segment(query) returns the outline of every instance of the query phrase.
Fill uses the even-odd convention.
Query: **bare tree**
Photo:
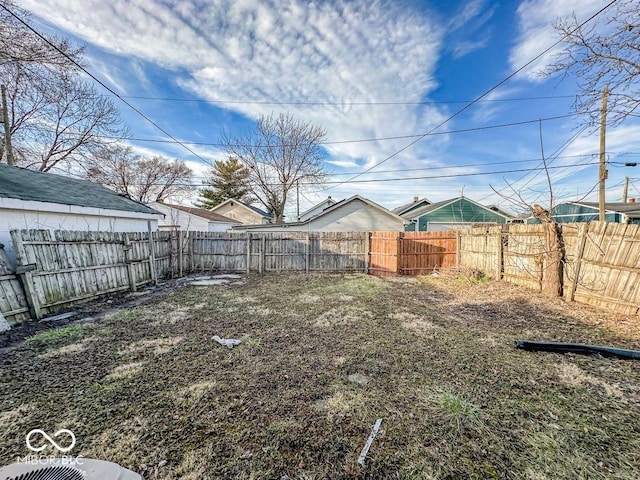
[[[93,85],[80,79],[79,70],[74,62],[81,62],[83,50],[72,47],[67,39],[48,38],[64,55],[52,47],[16,19],[10,12],[17,12],[21,18],[28,18],[27,12],[19,9],[10,2],[0,0],[0,5],[9,9],[0,8],[0,83],[6,86],[8,94],[9,129],[16,159],[23,166],[47,172],[55,167],[69,167],[81,166],[106,144],[112,143],[126,135],[126,129],[121,126],[118,110],[110,99],[99,94]],[[5,156],[4,136],[0,148],[0,156]]]
[[[141,157],[134,155],[130,147],[116,145],[104,150],[98,155],[87,172],[87,177],[94,182],[102,184],[132,199],[143,202],[161,201],[171,196],[186,194],[192,191],[192,171],[182,162],[176,159],[172,160],[159,156],[149,157]]]
[[[322,183],[327,176],[323,160],[323,152],[320,145],[327,133],[322,127],[297,120],[289,114],[282,113],[278,115],[259,116],[255,131],[246,133],[242,138],[223,135],[221,142],[228,153],[242,162],[250,171],[249,179],[252,193],[266,208],[272,215],[276,223],[282,222],[290,191],[301,183],[303,187]]]
[[[12,0],[0,0],[0,66],[9,65],[20,65],[27,70],[29,65],[55,67],[74,68],[68,59],[52,48],[33,32],[26,28],[16,17],[17,16],[26,21],[30,20],[31,16],[29,12],[17,6]],[[49,37],[48,39],[69,56],[77,60],[81,57],[83,49],[71,45],[68,39],[57,37]]]
[[[548,210],[538,204],[532,204],[525,199],[522,192],[515,189],[513,185],[508,182],[507,186],[511,193],[507,195],[490,186],[494,192],[518,208],[529,212],[544,225],[545,233],[543,253],[540,266],[542,275],[541,287],[543,292],[551,296],[561,296],[563,291],[562,285],[564,261],[564,247],[561,240],[560,228],[557,222],[553,219],[554,199],[552,182],[548,167],[548,162],[545,155],[542,128],[542,121],[539,125],[539,132],[541,159],[547,183],[549,203]]]
[[[549,75],[560,73],[566,75],[573,73],[578,80],[579,96],[575,105],[577,112],[584,114],[589,124],[598,125],[602,92],[606,85],[609,89],[609,121],[615,125],[638,110],[640,103],[640,0],[618,0],[608,21],[581,26],[575,15],[556,22],[555,28],[565,39],[565,48],[544,74]]]

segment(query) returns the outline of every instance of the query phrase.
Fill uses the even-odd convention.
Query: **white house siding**
[[[15,262],[15,255],[10,235],[10,231],[14,229],[28,229],[92,231],[127,232],[145,232],[149,229],[147,222],[151,222],[151,231],[157,231],[159,215],[148,214],[128,211],[112,210],[39,202],[0,198],[0,243],[5,244],[5,250],[12,262]]]
[[[308,225],[310,230],[315,231],[329,231],[342,232],[355,231],[359,232],[376,230],[385,231],[404,231],[404,224],[402,219],[393,217],[383,211],[357,199],[356,199],[345,204],[310,221]]]
[[[354,199],[337,208],[303,224],[274,224],[267,227],[263,226],[253,229],[249,228],[245,229],[240,228],[236,231],[267,232],[308,231],[343,232],[360,232],[376,230],[385,231],[404,231],[404,223],[402,219],[393,216],[358,199]]]

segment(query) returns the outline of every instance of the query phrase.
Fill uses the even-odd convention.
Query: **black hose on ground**
[[[555,342],[543,342],[520,340],[516,340],[515,344],[516,348],[523,349],[529,351],[542,351],[558,353],[598,354],[605,356],[615,357],[619,358],[640,360],[640,351],[593,345],[571,343]]]

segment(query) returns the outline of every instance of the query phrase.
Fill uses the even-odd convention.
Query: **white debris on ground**
[[[224,339],[216,335],[212,337],[212,339],[221,345],[226,346],[230,349],[240,344],[242,340],[234,339]]]
[[[191,281],[187,283],[188,285],[197,286],[207,286],[224,285],[230,283],[230,281],[225,279],[203,279],[201,280],[197,280]]]
[[[234,274],[219,274],[217,275],[212,275],[189,277],[182,282],[184,285],[199,286],[203,286],[232,285],[240,285],[244,284],[244,279],[242,275]]]
[[[365,385],[369,383],[369,377],[366,376],[358,373],[356,373],[348,376],[348,381],[357,383],[361,385]]]

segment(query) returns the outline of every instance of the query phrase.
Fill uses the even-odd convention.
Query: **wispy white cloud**
[[[87,0],[79,3],[62,0],[24,0],[24,6],[36,14],[109,52],[135,57],[176,72],[174,81],[185,90],[208,100],[240,100],[248,103],[219,105],[251,118],[261,114],[284,110],[325,127],[329,138],[374,138],[426,131],[445,117],[434,106],[357,106],[353,102],[420,101],[436,87],[434,73],[442,48],[443,29],[434,21],[402,4],[390,1],[354,2],[343,0],[332,2],[223,0],[219,1],[198,0],[178,3],[153,2],[149,0]],[[406,145],[402,140],[335,145],[328,149],[335,159],[366,164],[391,154]],[[276,106],[253,103],[258,102],[329,102],[334,104],[313,107],[290,105]],[[408,161],[428,149],[424,142],[397,160]]]
[[[510,62],[513,70],[518,69],[530,61],[546,48],[553,44],[559,37],[558,32],[552,27],[557,20],[575,15],[579,22],[584,21],[605,5],[601,0],[524,0],[517,9],[518,26],[519,34],[515,45],[510,52]],[[543,80],[541,74],[549,64],[553,62],[553,58],[562,50],[560,45],[528,66],[523,74],[528,80],[538,82]]]
[[[447,24],[446,29],[450,37],[447,48],[456,60],[477,50],[484,48],[489,44],[490,30],[487,25],[495,13],[496,6],[491,6],[487,0],[472,0],[463,4],[458,13],[453,16]]]
[[[512,97],[514,97],[519,93],[519,89],[504,87],[503,88],[494,90],[484,97],[483,97],[482,101],[475,104],[471,113],[471,118],[475,125],[486,125],[497,118],[504,109],[506,105],[502,100]]]

